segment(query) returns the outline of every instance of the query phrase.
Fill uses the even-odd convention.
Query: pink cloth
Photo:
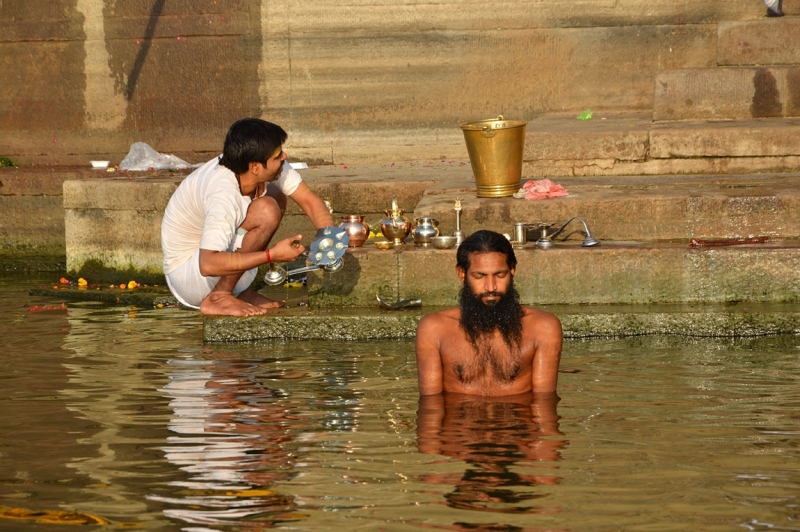
[[[561,185],[553,183],[550,179],[541,179],[539,180],[532,180],[528,181],[523,185],[522,190],[526,191],[524,198],[527,200],[538,200],[566,196],[568,195],[568,191]]]

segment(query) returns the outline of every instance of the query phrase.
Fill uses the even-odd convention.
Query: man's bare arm
[[[301,182],[297,189],[290,196],[306,214],[317,229],[334,225],[332,216],[328,208],[320,197],[309,188],[307,184]]]
[[[440,350],[440,341],[437,329],[438,318],[434,315],[429,315],[420,320],[417,330],[416,341],[416,355],[419,391],[420,395],[434,395],[443,392],[443,371]]]
[[[563,338],[560,320],[554,315],[544,312],[535,318],[536,322],[536,348],[533,361],[532,376],[532,389],[534,393],[543,393],[556,392],[560,359],[561,355]]]
[[[248,252],[237,252],[215,251],[204,249],[200,249],[199,263],[201,276],[220,277],[244,272],[267,263],[267,256],[264,251]],[[278,242],[270,251],[270,259],[274,262],[290,262],[297,258],[305,249],[302,245],[296,248],[291,245],[294,240],[301,239],[303,235],[297,235]]]

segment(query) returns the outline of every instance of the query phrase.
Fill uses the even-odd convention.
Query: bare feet
[[[284,307],[285,303],[270,299],[249,288],[239,294],[238,298],[241,300],[251,304],[262,309],[266,309]]]
[[[266,314],[266,308],[262,308],[234,296],[231,292],[212,291],[206,298],[201,301],[200,308],[201,314],[206,315],[248,316]]]

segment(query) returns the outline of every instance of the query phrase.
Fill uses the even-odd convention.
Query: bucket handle
[[[491,138],[496,135],[496,131],[492,129],[487,125],[482,127],[482,133],[485,138]],[[503,121],[504,119],[503,115],[498,115],[496,121]],[[505,125],[504,124],[499,127],[504,129]],[[499,129],[498,127],[494,129]]]

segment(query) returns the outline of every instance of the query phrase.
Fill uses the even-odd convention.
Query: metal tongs
[[[282,284],[291,276],[316,270],[321,268],[329,272],[339,271],[344,265],[343,256],[349,244],[349,236],[345,230],[339,227],[329,226],[318,230],[314,239],[311,243],[307,255],[309,265],[291,270],[279,266],[275,263],[270,263],[269,268],[265,274],[264,279],[265,283],[272,286]],[[296,240],[291,243],[295,247],[300,247],[300,240]]]

